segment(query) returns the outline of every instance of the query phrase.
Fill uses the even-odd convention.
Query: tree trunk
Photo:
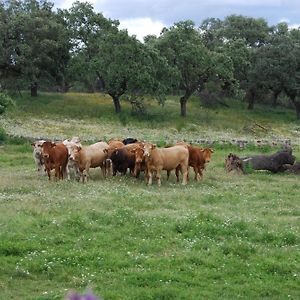
[[[273,94],[273,106],[276,107],[277,105],[278,95],[279,97],[280,91],[274,91]]]
[[[296,110],[296,116],[297,120],[300,120],[300,102],[298,102],[294,101],[295,106]]]
[[[121,107],[120,100],[118,96],[110,96],[113,98],[114,108],[115,106],[115,111],[117,114],[121,112]]]
[[[296,100],[297,96],[296,93],[292,93],[288,94],[288,95],[295,106],[296,112],[296,119],[299,120],[300,120],[300,102]]]
[[[193,93],[191,90],[186,90],[184,95],[180,98],[180,111],[181,113],[179,114],[183,117],[186,117],[187,111],[187,105],[186,107],[187,101],[189,98]]]
[[[184,96],[180,98],[180,107],[181,113],[179,114],[183,117],[186,117],[186,113],[187,111],[186,106],[187,100]]]
[[[38,88],[37,82],[32,82],[30,86],[31,93],[31,97],[37,97],[37,86]]]
[[[254,102],[255,96],[253,91],[252,90],[248,90],[246,96],[246,98],[248,102],[248,108],[249,110],[253,110],[254,108]]]

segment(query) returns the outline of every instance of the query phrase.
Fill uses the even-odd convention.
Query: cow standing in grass
[[[75,162],[76,161],[68,159],[67,168],[66,166],[67,179],[70,180],[71,178],[70,173],[71,175],[71,171],[73,170],[75,177],[76,180],[80,180],[80,172],[78,166]],[[69,157],[71,153],[70,152],[72,147],[75,146],[82,146],[78,137],[73,137],[70,141],[66,139],[66,140],[63,141],[63,144],[67,147],[68,151],[68,155]]]
[[[33,146],[33,158],[35,162],[37,169],[38,176],[39,175],[43,175],[45,174],[45,170],[44,161],[42,153],[42,146],[45,141],[46,140],[39,140],[32,143],[31,144],[32,148]]]
[[[172,147],[166,148],[157,148],[156,145],[150,144],[145,144],[143,148],[148,174],[148,185],[152,185],[152,179],[154,174],[156,174],[158,185],[159,187],[161,184],[161,171],[164,170],[170,171],[179,167],[181,172],[183,175],[183,179],[182,184],[186,186],[187,182],[188,168],[189,152],[187,147],[182,145],[177,145]]]
[[[58,179],[62,179],[64,178],[64,174],[66,174],[66,168],[68,160],[68,151],[66,146],[62,143],[57,144],[47,141],[43,143],[42,148],[43,160],[44,158],[45,165],[49,180],[51,179],[51,170],[55,168],[55,178]]]
[[[83,147],[76,145],[70,146],[70,155],[69,159],[75,162],[79,168],[80,174],[80,178],[83,183],[87,181],[89,174],[89,169],[99,167],[102,169],[102,173],[104,177],[106,176],[105,161],[107,158],[107,152],[109,145],[105,142],[100,142],[87,146]]]
[[[132,143],[124,146],[120,148],[116,148],[112,153],[110,157],[112,161],[113,167],[113,175],[115,176],[118,171],[124,175],[126,174],[128,168],[130,169],[130,173],[133,175],[139,175],[139,173],[134,173],[135,166],[136,162],[136,159],[135,154],[133,150],[139,147],[140,147],[140,143]]]
[[[200,181],[203,177],[203,171],[205,168],[206,163],[210,162],[213,151],[214,153],[213,149],[209,148],[199,148],[183,142],[181,142],[176,145],[187,147],[189,152],[189,161],[188,165],[194,169],[195,177],[194,176],[195,181]],[[179,173],[180,169],[178,166],[175,171],[177,182],[179,182]],[[168,171],[167,173],[167,177],[169,180],[170,171]]]

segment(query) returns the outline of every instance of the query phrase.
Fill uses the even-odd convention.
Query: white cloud
[[[63,9],[69,9],[75,1],[76,0],[64,0],[60,1],[55,1],[57,2],[56,7]],[[105,0],[78,0],[76,1],[83,2],[87,2],[93,5],[94,7],[97,4],[101,4],[101,2],[105,2]]]
[[[153,34],[157,36],[159,36],[160,33],[162,29],[167,26],[162,22],[160,21],[151,20],[153,19],[146,17],[148,18],[143,18],[123,19],[119,20],[120,24],[119,28],[122,29],[127,29],[129,34],[132,35],[136,35],[137,38],[141,41],[143,41],[143,37],[149,34]]]

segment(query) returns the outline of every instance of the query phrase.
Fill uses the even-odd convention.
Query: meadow
[[[299,123],[293,121],[293,110],[274,109],[267,111],[262,107],[249,114],[238,102],[233,109],[219,108],[210,109],[201,107],[195,98],[189,105],[190,114],[184,122],[178,118],[178,102],[171,97],[163,108],[149,103],[149,118],[143,119],[130,115],[130,107],[126,104],[121,118],[114,115],[110,99],[96,95],[70,94],[64,95],[44,94],[34,101],[28,97],[16,98],[16,107],[10,109],[0,121],[7,133],[27,138],[8,138],[0,147],[0,299],[62,299],[71,288],[81,292],[92,289],[95,294],[107,299],[300,299],[300,254],[299,250],[300,234],[299,224],[300,208],[299,196],[300,182],[298,176],[289,174],[271,174],[267,172],[253,172],[244,176],[224,173],[224,160],[230,151],[240,155],[264,152],[270,153],[279,149],[269,147],[259,148],[250,146],[243,150],[233,145],[213,145],[215,152],[201,182],[190,181],[186,187],[176,183],[174,173],[168,182],[164,173],[160,189],[155,183],[148,188],[143,179],[119,176],[103,179],[99,169],[92,170],[90,181],[86,184],[80,184],[74,181],[49,182],[46,176],[37,176],[32,157],[30,140],[37,137],[66,138],[77,135],[87,143],[102,138],[131,136],[162,142],[166,139],[198,138],[206,135],[211,138],[262,138],[267,133],[258,132],[256,136],[244,130],[249,120],[254,120],[270,128],[269,136],[290,137],[294,143],[294,153],[300,162],[300,150],[297,144]]]

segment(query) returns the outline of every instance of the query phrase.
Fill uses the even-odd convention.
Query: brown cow
[[[161,170],[165,170],[169,171],[175,169],[179,166],[181,171],[183,175],[183,179],[182,184],[186,186],[187,182],[188,166],[189,152],[186,146],[181,145],[177,145],[169,148],[157,148],[156,145],[150,144],[145,144],[143,149],[146,162],[147,166],[148,176],[148,185],[151,185],[152,183],[153,174],[156,173],[157,180],[158,182],[158,186],[162,185],[161,184]]]
[[[195,180],[198,181],[203,178],[203,171],[205,168],[205,164],[209,162],[214,151],[210,148],[200,148],[192,146],[189,144],[182,142],[181,142],[176,145],[184,146],[188,148],[189,152],[189,166],[193,167],[195,174]],[[177,168],[175,172],[177,179],[177,183],[179,180],[179,168]],[[168,170],[167,178],[169,178],[170,173]]]
[[[196,181],[203,178],[203,172],[202,172],[205,168],[205,164],[209,162],[210,162],[213,151],[214,153],[213,149],[209,148],[205,148],[203,149],[191,146],[188,146],[189,152],[189,166],[193,167],[195,174],[195,179]]]
[[[143,146],[144,148],[144,143],[140,143],[137,147],[135,147],[130,151],[135,154],[135,159],[134,176],[137,177],[138,177],[141,171],[144,171],[146,176],[146,180],[148,179],[147,176],[147,165],[145,160],[144,151]]]
[[[62,179],[66,173],[66,168],[68,160],[68,151],[66,146],[62,143],[57,144],[47,141],[42,144],[42,152],[46,170],[48,175],[49,181],[51,178],[51,169],[55,168],[55,178]]]

